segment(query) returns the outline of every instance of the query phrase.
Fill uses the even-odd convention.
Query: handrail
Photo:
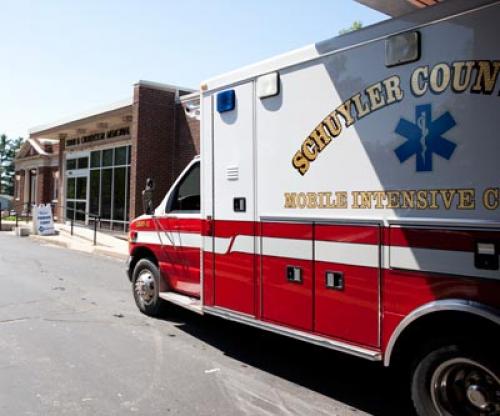
[[[15,228],[19,228],[19,218],[25,217],[24,218],[27,224],[31,218],[32,219],[31,205],[28,203],[23,203],[21,204],[16,204],[13,209],[8,210],[9,214],[14,212],[15,222]],[[89,217],[89,218],[93,219],[94,223],[93,229],[94,233],[93,238],[93,246],[97,245],[97,224],[101,225],[101,216],[97,214],[86,211],[74,208],[70,210],[75,214],[82,214]],[[75,216],[74,214],[70,220],[70,235],[73,236],[74,234],[74,228]],[[49,203],[51,206],[53,214],[54,215],[56,208],[60,208],[65,209],[64,205],[59,204]],[[0,231],[2,228],[2,212],[7,210],[3,210],[0,202]],[[19,207],[21,207],[21,211],[19,214]]]

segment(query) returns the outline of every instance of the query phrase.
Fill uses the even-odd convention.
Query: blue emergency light
[[[235,107],[235,91],[233,90],[227,90],[217,94],[217,110],[220,114],[221,113],[233,110]]]

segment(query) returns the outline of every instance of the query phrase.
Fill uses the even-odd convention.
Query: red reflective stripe
[[[315,240],[354,243],[373,244],[375,245],[379,243],[379,226],[369,226],[333,225],[315,225]]]
[[[257,226],[258,222],[248,221],[233,221],[215,220],[214,223],[214,231],[216,237],[232,237],[238,235],[254,235],[256,226]]]
[[[195,218],[187,218],[165,217],[160,217],[155,220],[160,228],[165,231],[178,230],[183,232],[187,232],[200,233],[201,229],[202,220]]]
[[[330,241],[350,243],[378,244],[380,238],[381,245],[460,251],[474,251],[477,242],[491,242],[500,245],[500,231],[496,230],[488,231],[406,227],[380,227],[372,225],[348,225],[334,224],[328,225],[315,223],[314,228],[315,241]],[[273,222],[265,222],[187,219],[163,217],[155,220],[142,220],[141,227],[137,228],[132,221],[131,229],[139,232],[156,230],[155,221],[161,230],[199,233],[206,236],[210,234],[211,225],[214,237],[228,238],[243,235],[298,239],[313,239],[311,223]]]
[[[481,231],[433,229],[397,227],[389,229],[388,243],[393,246],[397,246],[421,248],[461,251],[475,251],[475,244],[479,241],[491,241],[500,244],[500,232],[496,231]]]
[[[269,237],[285,238],[302,239],[312,239],[313,233],[313,229],[312,224],[282,223],[261,222],[261,226],[262,236]]]

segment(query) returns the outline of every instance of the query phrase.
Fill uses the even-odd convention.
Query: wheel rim
[[[472,360],[464,358],[454,358],[446,361],[436,368],[431,380],[431,394],[434,405],[439,414],[443,416],[500,416],[500,380],[491,370]]]
[[[155,301],[156,297],[156,285],[154,277],[152,273],[148,270],[142,270],[136,280],[134,287],[135,292],[138,298],[143,305],[151,305]]]

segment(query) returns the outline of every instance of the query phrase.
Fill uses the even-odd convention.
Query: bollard
[[[71,218],[70,225],[70,235],[73,236],[73,234],[74,220],[75,219]]]
[[[16,210],[15,219],[15,227],[18,228],[18,214]]]
[[[94,217],[94,232],[93,245],[96,246],[97,229],[97,219],[98,218]]]

